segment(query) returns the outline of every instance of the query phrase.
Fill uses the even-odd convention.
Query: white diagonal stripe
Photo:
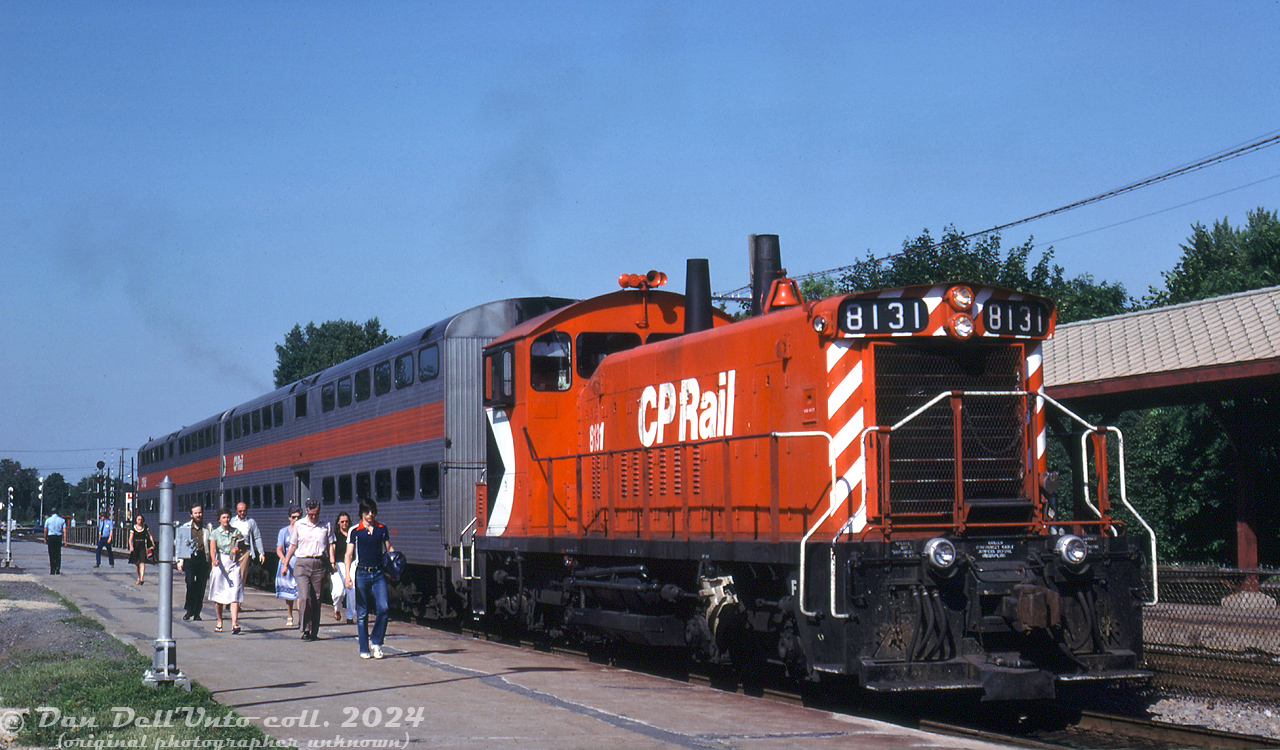
[[[839,383],[833,389],[828,400],[828,419],[832,418],[847,401],[861,384],[863,380],[862,364],[860,360],[851,372]]]
[[[833,436],[832,443],[833,456],[838,458],[859,436],[863,430],[863,425],[864,414],[863,409],[858,409],[851,419]]]

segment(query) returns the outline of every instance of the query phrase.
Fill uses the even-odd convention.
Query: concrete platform
[[[394,622],[387,633],[387,659],[359,660],[354,626],[325,620],[318,643],[302,642],[297,630],[286,628],[284,604],[265,592],[247,590],[241,636],[215,632],[212,605],[207,603],[202,623],[181,620],[185,584],[176,576],[173,589],[178,615],[173,624],[179,666],[186,676],[211,690],[217,700],[236,709],[278,740],[301,747],[408,747],[498,749],[678,748],[759,750],[802,747],[811,750],[862,748],[993,748],[997,745],[915,731],[888,724],[754,698]],[[114,635],[150,657],[157,626],[158,567],[149,565],[145,586],[134,585],[134,569],[121,560],[94,570],[92,551],[65,549],[61,576],[49,576],[45,547],[38,542],[14,540],[14,564],[25,572],[0,569],[0,575],[26,575],[67,597]]]

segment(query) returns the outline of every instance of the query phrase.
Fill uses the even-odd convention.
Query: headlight
[[[970,316],[961,314],[953,317],[950,322],[950,326],[952,334],[957,337],[963,339],[969,338],[974,333],[974,323]]]
[[[1078,566],[1083,564],[1088,554],[1088,547],[1085,541],[1076,535],[1067,535],[1060,538],[1055,545],[1055,551],[1062,561],[1071,566]]]
[[[930,566],[938,570],[943,571],[950,569],[955,563],[957,558],[956,549],[952,542],[944,538],[933,538],[926,543],[923,550],[923,556]]]
[[[973,293],[970,288],[962,286],[958,286],[950,289],[950,297],[952,305],[957,309],[962,310],[969,309],[973,302]]]
[[[825,331],[827,323],[824,317],[820,316],[817,316],[813,319],[812,324],[813,330],[818,333],[821,333]]]

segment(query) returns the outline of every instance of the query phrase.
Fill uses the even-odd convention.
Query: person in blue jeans
[[[381,659],[384,655],[382,650],[388,619],[388,590],[387,581],[382,570],[383,556],[394,552],[387,527],[376,521],[377,505],[374,500],[362,500],[359,507],[361,522],[349,532],[345,557],[346,587],[354,587],[356,594],[356,621],[358,629],[359,657]],[[368,631],[367,614],[372,603],[375,619],[372,635]]]
[[[102,552],[105,546],[110,566],[114,568],[114,554],[111,540],[114,523],[106,513],[101,513],[98,523],[98,539],[95,556],[95,561],[94,568],[98,568],[101,562]]]

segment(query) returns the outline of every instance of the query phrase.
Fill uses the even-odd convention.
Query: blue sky
[[[0,455],[75,479],[146,441],[270,390],[275,345],[296,322],[378,317],[397,336],[489,299],[528,294],[587,296],[614,289],[618,273],[664,269],[681,290],[686,257],[708,257],[717,292],[745,285],[747,235],[779,233],[785,266],[798,275],[892,252],[925,229],[977,231],[1071,203],[1280,131],[1280,2],[963,3],[523,2],[368,3],[286,2],[152,3],[0,0],[0,255],[3,259]],[[1072,276],[1088,273],[1142,294],[1173,266],[1193,223],[1225,218],[1238,225],[1252,207],[1280,208],[1280,153],[1277,146],[1118,198],[1005,231],[1006,248],[1034,236]]]

